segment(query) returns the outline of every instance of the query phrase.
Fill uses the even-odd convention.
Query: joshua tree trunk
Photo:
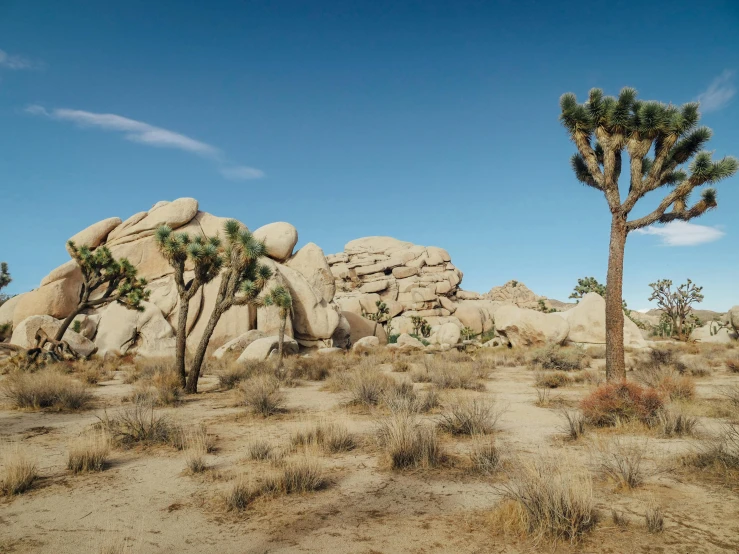
[[[180,308],[178,318],[176,341],[176,361],[175,359],[176,370],[182,387],[186,388],[186,370],[185,366],[186,344],[187,323],[189,308],[189,300],[180,295]]]
[[[198,381],[201,369],[206,353],[207,348],[211,337],[221,317],[225,310],[218,307],[219,302],[217,300],[217,304],[212,313],[196,351],[194,357],[187,380],[185,391],[193,394],[197,392]]]
[[[77,315],[82,312],[85,307],[85,303],[77,306],[73,312],[68,315],[62,323],[55,336],[54,340],[58,341],[62,340],[65,333]]]
[[[284,339],[287,317],[286,313],[285,316],[281,317],[281,320],[278,338],[278,354],[277,371],[281,370],[283,365],[284,345]]]
[[[612,219],[606,289],[606,377],[608,381],[625,379],[624,334],[624,317],[622,301],[622,288],[624,261],[625,246],[627,234],[626,217],[618,212],[613,214]]]

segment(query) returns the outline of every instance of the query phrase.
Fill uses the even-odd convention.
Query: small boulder
[[[253,234],[255,238],[264,242],[266,247],[267,256],[279,262],[285,262],[292,254],[295,246],[298,240],[298,233],[296,228],[291,224],[284,222],[275,222],[263,226],[255,230]]]
[[[352,347],[352,351],[359,354],[368,354],[371,350],[380,346],[380,342],[378,338],[374,336],[367,336],[357,340]]]
[[[350,312],[342,312],[342,315],[348,323],[350,328],[350,339],[352,344],[356,344],[362,338],[375,336],[378,339],[380,344],[387,344],[387,338],[386,333],[382,325],[377,324],[373,321]]]
[[[279,337],[275,336],[271,336],[258,339],[250,343],[238,358],[236,362],[255,361],[262,361],[267,359],[274,352],[278,350]],[[290,355],[297,354],[299,350],[298,343],[293,339],[285,336],[283,346],[283,352],[285,356]]]
[[[441,325],[436,332],[432,336],[432,342],[438,344],[456,345],[459,341],[461,337],[461,331],[458,325],[450,322]]]
[[[27,349],[36,347],[36,341],[35,337],[38,330],[42,328],[49,338],[53,339],[63,322],[48,315],[37,315],[26,318],[22,321],[14,328],[10,343]],[[81,357],[87,357],[95,353],[97,349],[95,345],[92,341],[68,328],[63,338],[74,352]]]
[[[425,348],[423,343],[417,339],[408,334],[404,333],[398,337],[397,342],[398,347],[404,351],[409,350],[422,350]]]
[[[495,316],[495,322],[496,330],[499,334],[504,335],[513,347],[528,346],[536,346],[548,344],[562,344],[568,336],[569,326],[565,320],[555,314],[548,314],[507,304],[497,310]]]
[[[217,359],[221,359],[228,354],[242,353],[250,344],[256,340],[263,338],[267,336],[264,332],[254,329],[256,330],[251,330],[233,339],[214,351],[213,357]]]
[[[737,334],[733,329],[725,328],[715,329],[715,323],[712,331],[710,323],[701,327],[694,329],[690,335],[690,340],[695,342],[721,344],[731,344],[737,342]]]
[[[104,243],[109,233],[122,223],[121,219],[117,217],[113,217],[98,222],[77,233],[68,240],[74,242],[77,247],[86,246],[91,248],[95,248]],[[67,245],[67,251],[72,253]]]

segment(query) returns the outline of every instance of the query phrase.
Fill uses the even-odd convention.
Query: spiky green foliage
[[[667,279],[663,279],[649,284],[653,291],[648,301],[657,301],[658,307],[664,311],[663,318],[670,323],[669,334],[676,333],[679,339],[683,339],[687,335],[685,326],[694,327],[691,323],[692,319],[692,305],[703,301],[702,287],[697,286],[689,278],[685,284],[680,284],[674,292],[672,288],[673,282]]]
[[[272,276],[272,271],[269,266],[261,264],[260,260],[266,253],[266,248],[263,242],[255,238],[250,231],[235,220],[229,220],[224,224],[225,241],[223,247],[223,267],[219,289],[213,310],[196,352],[188,375],[186,391],[192,393],[197,392],[197,385],[201,368],[210,339],[221,316],[233,306],[254,305],[262,305],[264,301],[260,294]]]
[[[9,285],[12,281],[11,275],[8,270],[8,266],[6,262],[0,262],[0,290]]]
[[[414,332],[413,334],[424,337],[429,337],[431,331],[431,327],[425,318],[418,316],[411,316],[411,321],[413,328]]]
[[[185,232],[175,233],[167,224],[158,228],[155,233],[155,240],[160,252],[174,269],[174,279],[180,300],[177,329],[176,358],[176,368],[182,387],[186,384],[185,356],[186,344],[186,326],[189,309],[189,302],[202,287],[217,277],[223,266],[223,258],[221,250],[221,241],[218,236],[210,237],[199,235],[192,237]],[[186,266],[193,270],[193,277],[186,280],[185,275]]]
[[[652,213],[628,223],[628,229],[633,230],[660,222],[665,223],[676,219],[689,220],[717,206],[715,191],[707,192],[691,208],[686,205],[691,191],[706,184],[716,183],[735,174],[739,166],[737,158],[727,157],[713,162],[710,152],[701,150],[711,137],[711,130],[706,127],[696,127],[699,119],[698,104],[690,103],[679,108],[658,102],[637,100],[635,89],[623,88],[618,97],[606,97],[600,89],[591,89],[587,103],[579,104],[571,92],[560,98],[560,120],[577,146],[578,152],[573,156],[571,163],[576,177],[583,183],[604,192],[611,208],[628,214],[640,198],[652,191],[662,187],[674,187]],[[618,179],[621,169],[621,153],[625,150],[629,153],[631,174],[629,194],[622,204],[618,189]],[[678,167],[692,160],[687,173]],[[653,158],[647,157],[651,150],[655,153]]]

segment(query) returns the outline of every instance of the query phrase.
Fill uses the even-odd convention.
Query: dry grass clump
[[[28,455],[17,445],[12,448],[7,448],[3,458],[4,471],[0,480],[0,494],[10,496],[21,494],[29,490],[38,477],[38,473],[36,463],[30,459]]]
[[[293,447],[305,447],[316,446],[328,453],[335,453],[348,451],[356,448],[356,442],[345,426],[339,423],[331,422],[319,422],[311,428],[305,430],[297,431],[291,438],[291,443]]]
[[[378,443],[382,447],[392,469],[424,468],[439,466],[445,458],[440,445],[434,428],[419,423],[415,415],[405,412],[397,412],[381,422],[377,434]]]
[[[92,385],[97,384],[100,382],[109,380],[113,377],[113,372],[117,369],[117,365],[116,361],[97,359],[88,360],[80,362],[80,368],[78,372],[82,380],[87,383]]]
[[[477,358],[485,361],[489,367],[495,368],[500,367],[515,367],[525,365],[527,358],[527,351],[523,349],[509,348],[483,348],[476,353]]]
[[[301,379],[313,381],[324,381],[330,376],[332,372],[340,363],[344,361],[344,355],[319,355],[294,357],[286,358],[285,363],[285,369],[288,376],[293,379]]]
[[[182,444],[185,454],[185,460],[187,468],[191,473],[201,473],[207,469],[207,465],[204,457],[213,450],[214,446],[211,439],[208,435],[205,427],[201,425],[194,429],[182,431]]]
[[[583,348],[574,346],[562,347],[551,344],[550,345],[536,349],[531,352],[530,359],[531,363],[536,367],[543,369],[551,370],[570,371],[584,369],[590,366],[590,358],[587,353]]]
[[[474,436],[469,456],[471,464],[473,470],[480,473],[489,474],[494,472],[499,468],[501,460],[501,456],[493,438],[478,436]]]
[[[658,412],[658,424],[661,434],[666,437],[676,437],[687,435],[692,435],[698,424],[698,419],[685,413],[682,409],[677,406],[667,406]]]
[[[653,502],[647,507],[645,514],[645,519],[648,532],[655,534],[663,532],[664,528],[664,518],[661,507]]]
[[[574,382],[568,374],[563,371],[546,372],[538,371],[535,375],[535,387],[540,388],[547,388],[552,389],[566,386]]]
[[[182,431],[180,427],[172,423],[166,416],[157,414],[151,402],[139,401],[118,411],[114,416],[110,417],[106,412],[100,420],[100,425],[114,443],[124,447],[130,447],[137,444],[151,445],[156,444],[176,444],[182,440]]]
[[[15,372],[7,376],[0,384],[0,391],[13,407],[17,409],[41,409],[53,411],[74,411],[88,408],[93,399],[89,387],[67,376],[50,370],[35,373]]]
[[[438,424],[440,429],[453,435],[485,435],[493,432],[502,413],[492,400],[474,399],[466,399],[451,403],[448,412],[442,415]]]
[[[224,390],[230,390],[234,388],[241,382],[256,376],[274,374],[274,370],[271,364],[265,361],[255,361],[251,360],[238,363],[224,363],[216,373],[219,383],[219,387]]]
[[[284,410],[284,396],[280,389],[280,383],[275,377],[263,375],[264,376],[253,377],[242,383],[240,388],[242,402],[248,409],[251,413],[265,417],[273,415]]]
[[[397,360],[393,362],[392,367],[393,367],[392,371],[397,372],[408,372],[410,368],[410,363],[406,360]]]
[[[273,447],[272,444],[265,440],[258,439],[251,442],[247,447],[247,458],[251,460],[257,460],[261,461],[269,459],[273,451]]]
[[[374,406],[378,405],[387,391],[391,390],[397,386],[395,381],[389,376],[374,369],[360,368],[348,375],[348,389],[351,394],[351,403],[354,404],[368,406]]]
[[[607,383],[597,388],[587,397],[582,401],[580,407],[587,422],[595,426],[614,426],[620,423],[637,420],[650,425],[655,422],[659,411],[663,406],[662,396],[659,391],[630,382],[625,381]]]
[[[687,465],[704,469],[717,471],[728,476],[735,485],[739,476],[739,426],[727,423],[722,430],[699,446],[696,452],[683,458],[683,462]]]
[[[425,362],[426,372],[428,376],[428,382],[433,383],[438,389],[446,389],[485,390],[485,386],[479,381],[486,376],[487,371],[482,365],[471,362],[455,362],[449,359],[429,357]],[[416,375],[415,371],[412,376]]]
[[[523,459],[515,465],[510,481],[501,487],[506,498],[512,501],[514,505],[508,504],[506,510],[509,514],[515,514],[516,518],[508,518],[510,526],[520,528],[527,534],[537,537],[549,537],[555,539],[565,539],[576,542],[597,524],[597,513],[594,506],[591,474],[585,468],[575,465],[566,458],[541,458]]]
[[[739,358],[730,358],[725,361],[726,368],[732,373],[739,373]]]
[[[404,411],[411,413],[426,413],[436,408],[440,405],[440,401],[438,392],[432,389],[420,394],[414,389],[413,384],[406,381],[396,384],[383,392],[382,398],[382,404],[392,412]]]
[[[86,434],[76,439],[70,443],[68,455],[67,468],[75,474],[85,472],[99,472],[105,469],[110,451],[110,439],[105,431],[97,430]]]
[[[182,389],[179,377],[173,368],[165,368],[145,378],[140,379],[134,393],[134,401],[149,401],[154,404],[160,406],[173,406],[181,403],[184,391]]]
[[[258,498],[265,495],[292,494],[298,494],[312,492],[324,489],[328,486],[329,482],[317,461],[311,458],[303,457],[303,458],[289,462],[278,472],[267,477],[263,482],[259,483],[240,478],[226,495],[225,500],[227,509],[235,511],[243,511]]]
[[[149,380],[158,373],[172,371],[175,366],[175,360],[172,358],[140,358],[136,357],[133,361],[131,370],[126,375],[124,379],[124,383],[131,384],[143,380]]]
[[[646,478],[646,473],[643,467],[646,444],[627,444],[617,439],[610,442],[600,444],[597,453],[599,467],[603,474],[616,482],[620,488],[633,489],[642,485]]]
[[[561,413],[565,419],[566,425],[562,428],[566,436],[569,440],[577,440],[585,434],[586,430],[586,422],[585,418],[581,412],[573,411],[569,411],[562,408]]]

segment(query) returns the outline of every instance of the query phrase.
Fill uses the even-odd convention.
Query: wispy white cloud
[[[39,105],[30,105],[24,110],[29,114],[48,117],[52,119],[71,122],[83,127],[92,127],[110,131],[123,133],[125,139],[131,141],[151,146],[176,149],[188,152],[214,161],[219,164],[219,172],[226,178],[234,180],[255,179],[263,177],[264,173],[260,170],[245,166],[234,166],[229,164],[221,150],[214,146],[173,131],[115,114],[106,114],[70,109],[57,109],[49,110]]]
[[[714,227],[699,225],[683,221],[674,221],[661,226],[652,226],[637,230],[636,232],[642,234],[659,236],[662,240],[662,244],[668,246],[689,246],[712,242],[721,238],[726,234],[720,228]]]
[[[226,178],[232,180],[245,180],[258,179],[264,176],[264,172],[258,169],[246,166],[233,166],[231,167],[223,167],[218,171]]]
[[[700,103],[703,113],[720,110],[728,104],[736,92],[736,86],[734,82],[735,71],[725,70],[723,73],[712,81],[707,90],[698,95],[697,99]]]
[[[32,69],[38,65],[23,56],[9,54],[5,51],[0,49],[0,67],[13,70],[17,70]]]

